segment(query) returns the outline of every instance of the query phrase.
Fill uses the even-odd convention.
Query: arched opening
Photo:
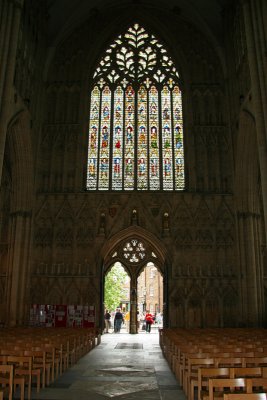
[[[153,315],[153,319],[154,321],[152,325],[152,333],[156,329],[163,326],[163,278],[161,273],[154,262],[148,262],[146,266],[141,270],[139,275],[137,279],[137,298],[138,314],[139,330],[144,331],[145,329],[145,317],[146,311]]]
[[[120,329],[122,328],[126,328],[126,331],[129,332],[129,320],[126,316],[130,311],[130,277],[127,271],[121,263],[117,261],[107,270],[104,279],[104,306],[105,314],[104,312],[105,326],[105,333],[109,333],[110,329],[115,332],[116,328],[114,319],[116,312],[116,310],[120,309],[124,317],[125,324],[122,325]],[[109,323],[105,322],[108,318]]]
[[[118,233],[111,238],[105,245],[102,250],[103,262],[103,270],[102,279],[103,295],[101,300],[102,308],[102,315],[104,315],[105,302],[104,295],[104,282],[107,274],[113,265],[117,262],[121,263],[127,272],[130,278],[129,293],[130,314],[129,333],[135,334],[139,332],[140,323],[138,315],[140,304],[141,288],[138,289],[138,279],[147,266],[150,274],[152,268],[161,278],[161,283],[160,306],[159,305],[159,300],[153,303],[153,311],[157,308],[164,316],[166,322],[168,318],[166,305],[167,283],[166,269],[167,257],[167,252],[162,243],[153,235],[149,232],[138,226],[132,226]],[[104,327],[104,320],[102,325]]]

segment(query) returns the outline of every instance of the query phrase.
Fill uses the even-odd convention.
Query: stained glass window
[[[184,190],[184,154],[183,133],[182,94],[179,85],[179,76],[173,62],[162,44],[158,41],[154,35],[147,33],[139,24],[135,24],[111,44],[100,61],[94,75],[91,96],[89,122],[87,183],[87,190],[149,190],[153,191],[162,190]]]

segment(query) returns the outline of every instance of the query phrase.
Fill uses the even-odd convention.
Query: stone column
[[[247,0],[243,0],[243,9],[247,48],[249,68],[250,72],[252,89],[252,95],[254,110],[258,147],[262,189],[263,207],[264,211],[265,227],[267,227],[267,143],[267,124],[266,120],[267,116],[266,107],[266,87],[265,82],[266,76],[266,56],[262,51],[262,46],[257,44],[258,40],[261,43],[263,35],[260,35],[256,27],[261,31],[265,29],[261,25],[262,19],[255,18],[255,2]]]
[[[13,84],[16,61],[16,55],[19,33],[21,15],[21,11],[23,4],[23,0],[6,0],[2,6],[3,12],[3,19],[4,23],[0,29],[0,37],[4,37],[0,41],[0,54],[1,58],[0,69],[0,100],[3,99],[3,101],[0,105],[0,177],[2,177],[2,170],[4,155],[6,137],[7,125],[12,114],[12,103],[14,95],[14,88]]]
[[[130,326],[129,333],[134,334],[138,333],[137,316],[137,281],[136,277],[132,277],[131,281],[130,294]]]
[[[242,229],[240,229],[240,240],[242,244],[240,247],[242,264],[241,265],[241,276],[243,283],[241,287],[242,293],[242,307],[244,312],[243,317],[243,322],[249,327],[255,327],[261,325],[261,318],[259,314],[259,305],[258,296],[260,289],[258,286],[257,277],[259,266],[256,255],[258,248],[257,238],[255,236],[255,214],[249,213],[244,213],[240,215],[242,220],[239,224]]]
[[[27,297],[26,288],[28,287],[29,271],[29,249],[30,237],[31,215],[30,213],[21,212],[17,212],[11,215],[11,220],[9,256],[8,266],[9,264],[7,291],[7,299],[9,303],[9,312],[7,324],[9,326],[13,326],[20,325],[26,322],[27,318],[25,310],[25,300]]]

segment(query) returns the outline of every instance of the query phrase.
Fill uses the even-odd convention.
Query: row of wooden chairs
[[[266,393],[267,387],[267,378],[211,378],[208,382],[208,393],[202,395],[202,400],[220,400],[224,398],[224,394],[231,394],[237,393],[235,394],[255,393],[259,392],[262,393]]]
[[[180,329],[168,329],[164,328],[160,330],[160,343],[163,353],[187,396],[189,400],[194,400],[194,391],[198,383],[198,369],[209,368],[230,368],[233,373],[233,367],[241,373],[241,368],[258,367],[267,367],[267,338],[266,331],[262,329],[198,329],[194,330]]]
[[[198,400],[206,400],[214,397],[214,388],[220,389],[217,394],[222,394],[222,389],[225,388],[229,389],[230,388],[241,387],[236,384],[240,379],[244,384],[246,382],[247,392],[252,393],[258,391],[259,387],[265,393],[267,386],[266,369],[259,368],[199,368],[198,373],[197,381],[191,380],[190,393],[189,398],[194,399],[195,388],[197,388],[197,396]]]
[[[24,396],[25,386],[27,389],[27,398],[30,400],[32,387],[36,384],[37,393],[42,388],[49,385],[56,379],[70,366],[77,362],[78,359],[100,343],[100,335],[97,331],[86,329],[66,329],[62,328],[54,329],[25,328],[25,329],[18,328],[16,329],[4,329],[0,331],[0,366],[3,370],[0,369],[0,384],[5,390],[9,392],[9,398],[12,399],[12,393],[18,386],[20,389],[20,399],[24,400]],[[8,383],[12,376],[12,384]],[[9,367],[13,368],[12,373]]]

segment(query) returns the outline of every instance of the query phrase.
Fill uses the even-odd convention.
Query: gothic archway
[[[116,234],[107,241],[102,250],[103,269],[102,278],[102,288],[105,274],[115,262],[120,262],[127,270],[130,277],[130,313],[131,317],[130,324],[130,333],[134,334],[138,333],[137,320],[137,279],[140,273],[149,262],[155,263],[163,278],[163,287],[164,321],[168,320],[166,302],[167,304],[167,285],[168,281],[166,263],[167,265],[167,250],[160,240],[152,234],[139,226],[132,226]],[[100,302],[103,306],[103,297]]]

